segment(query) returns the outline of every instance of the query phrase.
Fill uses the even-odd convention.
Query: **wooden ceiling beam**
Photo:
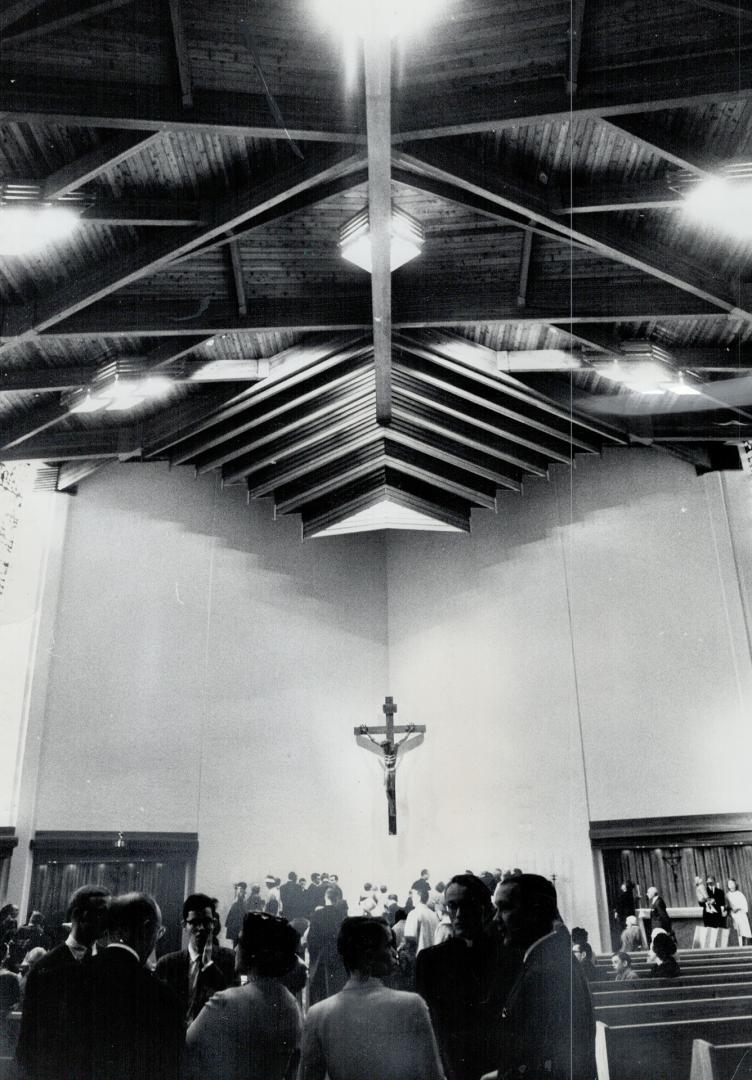
[[[133,455],[138,452],[140,445],[140,434],[136,424],[126,427],[115,427],[98,430],[55,432],[44,432],[19,444],[2,448],[2,461],[18,460],[67,461],[82,459],[102,459]]]
[[[279,103],[287,124],[282,128],[271,114],[265,94],[249,94],[193,87],[194,108],[189,114],[176,99],[172,86],[123,86],[110,82],[46,79],[42,75],[31,80],[25,68],[13,69],[10,59],[5,59],[0,94],[0,122],[11,121],[34,124],[64,124],[82,127],[130,129],[134,130],[204,132],[259,138],[356,144],[366,142],[343,109],[338,115],[336,104],[341,98],[341,87],[333,82],[332,93],[315,102],[300,97],[280,98]]]
[[[752,49],[743,47],[700,59],[691,55],[657,64],[636,62],[589,71],[580,65],[577,94],[568,95],[562,77],[557,75],[482,88],[476,85],[445,95],[413,91],[401,95],[394,142],[399,143],[500,130],[504,128],[599,117],[611,117],[673,109],[700,107],[706,104],[746,99],[752,91]],[[420,127],[415,127],[415,117],[421,117]]]
[[[422,144],[419,157],[397,154],[403,164],[473,192],[502,206],[528,215],[533,219],[553,228],[566,238],[587,245],[600,254],[687,291],[727,312],[752,319],[752,312],[740,311],[736,298],[737,290],[731,280],[726,281],[706,267],[697,265],[679,253],[634,237],[604,222],[592,222],[586,217],[574,224],[556,218],[550,209],[545,186],[535,187],[518,176],[513,178],[485,169],[480,165],[436,145]]]
[[[104,266],[96,265],[89,271],[36,303],[27,305],[19,315],[16,335],[21,337],[42,331],[145,276],[167,265],[175,258],[190,251],[294,196],[332,177],[344,174],[361,165],[361,155],[352,155],[345,147],[320,153],[312,153],[305,162],[249,189],[227,192],[218,198],[207,214],[209,221],[205,227],[180,229],[167,235],[163,233],[128,252],[115,257]]]
[[[306,505],[314,502],[349,484],[364,478],[375,471],[384,468],[387,464],[387,456],[383,452],[376,457],[352,466],[312,486],[299,494],[285,498],[278,502],[275,497],[275,511],[284,514],[301,510]]]
[[[713,166],[706,163],[689,144],[679,142],[655,124],[652,116],[626,115],[614,120],[602,120],[602,126],[625,138],[677,168],[685,171],[701,179],[711,178],[713,174]]]
[[[462,514],[436,502],[420,497],[386,482],[386,478],[383,471],[374,475],[367,490],[346,498],[336,506],[319,513],[303,513],[303,537],[307,538],[358,513],[386,499],[399,505],[404,506],[435,520],[450,525],[464,532],[469,531],[469,508]]]
[[[104,142],[57,170],[42,183],[40,195],[41,199],[47,201],[61,198],[95,179],[105,171],[118,165],[136,153],[161,140],[162,136],[158,133],[151,133],[147,135],[124,131],[115,133]]]
[[[184,108],[193,108],[193,82],[190,59],[185,32],[181,0],[168,0],[173,43],[181,94],[182,103]]]
[[[273,495],[274,491],[327,467],[344,458],[348,459],[352,455],[368,447],[382,443],[384,438],[384,431],[373,420],[369,429],[351,438],[344,437],[337,446],[310,459],[303,460],[299,458],[291,462],[287,468],[281,469],[271,478],[261,483],[254,483],[248,478],[248,490],[251,498]]]
[[[496,469],[491,469],[474,461],[469,461],[460,454],[451,452],[437,446],[432,442],[412,436],[400,430],[389,428],[384,434],[387,442],[402,446],[437,460],[450,467],[470,472],[494,484],[498,487],[504,487],[519,492],[521,488],[521,483],[513,477]]]
[[[485,492],[451,479],[433,471],[387,454],[386,466],[391,470],[408,476],[427,484],[432,487],[447,493],[472,505],[480,506],[496,512],[497,506],[496,497],[489,495]]]
[[[466,285],[449,288],[444,280],[433,282],[429,275],[413,282],[407,276],[396,283],[393,299],[393,326],[394,330],[454,326],[479,323],[533,325],[553,324],[559,328],[659,321],[670,327],[700,318],[715,317],[723,324],[729,318],[714,305],[653,279],[620,283],[617,289],[601,279],[579,278],[571,282],[541,281],[531,284],[525,310],[518,309],[516,284],[471,288]],[[90,306],[46,330],[40,337],[74,341],[109,338],[206,337],[222,333],[288,330],[322,332],[371,330],[370,292],[362,290],[339,296],[254,298],[245,317],[238,316],[236,304],[214,300],[205,305],[176,298],[155,299],[131,294]],[[12,342],[18,321],[13,305],[0,310],[0,342]]]
[[[239,316],[247,316],[247,299],[244,280],[241,254],[237,241],[232,241],[227,246],[229,265]]]
[[[555,200],[551,207],[553,213],[560,214],[614,213],[618,212],[675,208],[683,206],[684,200],[680,194],[669,188],[667,178],[658,181],[636,182],[624,184],[600,185],[588,188],[577,186],[568,191],[566,183],[557,185]]]
[[[110,460],[94,459],[84,459],[73,462],[66,462],[59,467],[55,490],[61,492],[75,490],[81,481],[107,465]]]
[[[5,48],[14,47],[33,39],[50,35],[58,31],[67,29],[102,14],[106,14],[133,3],[133,0],[91,0],[87,3],[83,3],[79,0],[77,6],[71,10],[70,2],[62,6],[52,6],[52,11],[46,15],[44,11],[44,4],[38,0],[34,8],[43,8],[43,16],[31,24],[3,36],[3,44]],[[22,20],[16,19],[13,26]]]
[[[571,0],[570,11],[568,73],[566,92],[573,98],[577,91],[579,79],[582,49],[582,42],[584,27],[586,0]]]
[[[0,31],[3,31],[12,26],[37,9],[40,5],[40,0],[15,0],[15,2],[5,3],[0,9]]]
[[[376,414],[379,424],[388,424],[391,419],[391,218],[391,40],[385,21],[374,18],[369,33],[365,35],[364,46],[368,163],[368,206],[371,255],[371,279],[374,357],[376,388]]]
[[[29,392],[47,392],[67,390],[86,384],[93,378],[97,370],[96,364],[82,367],[59,368],[55,367],[35,368],[18,367],[8,368],[0,368],[0,393]]]

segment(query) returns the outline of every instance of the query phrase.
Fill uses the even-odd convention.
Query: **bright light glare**
[[[91,413],[99,411],[105,408],[109,403],[109,399],[105,397],[91,394],[91,392],[87,390],[86,394],[73,404],[69,406],[70,413]]]
[[[685,381],[683,372],[679,372],[676,378],[673,377],[673,371],[659,362],[651,361],[644,361],[621,364],[616,360],[613,364],[598,369],[599,374],[603,377],[618,383],[626,389],[644,395],[659,395],[667,392],[681,396],[701,395],[701,392]]]
[[[0,255],[21,255],[35,252],[51,242],[65,238],[72,232],[78,221],[77,215],[69,209],[58,207],[37,207],[1,206],[0,211]]]
[[[138,387],[138,392],[149,398],[154,398],[159,397],[167,393],[173,388],[174,384],[172,380],[165,376],[154,375],[147,377],[141,381]]]
[[[370,234],[358,236],[351,244],[342,247],[341,253],[345,259],[367,271],[372,273],[372,252]],[[419,255],[421,251],[420,247],[407,239],[393,234],[391,239],[390,254],[390,270],[393,271]]]
[[[734,182],[718,178],[714,178],[697,184],[685,197],[685,213],[699,222],[740,238],[752,239],[752,182]]]
[[[377,24],[387,30],[390,36],[407,36],[425,27],[441,6],[443,0],[314,0],[314,5],[321,18],[346,37],[356,36],[365,37],[373,25]]]

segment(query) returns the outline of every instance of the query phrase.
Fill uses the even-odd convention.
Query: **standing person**
[[[434,944],[435,935],[439,924],[439,920],[436,914],[428,906],[430,891],[428,884],[423,880],[415,883],[411,891],[414,908],[408,915],[405,928],[405,941],[410,944],[415,955]]]
[[[248,912],[259,912],[264,910],[264,901],[261,895],[261,886],[255,882],[250,888],[250,894],[246,903],[246,908]]]
[[[171,987],[179,1003],[182,1015],[187,1023],[192,1022],[213,994],[235,984],[235,957],[233,951],[219,946],[214,939],[214,922],[216,913],[213,899],[205,894],[190,894],[183,903],[182,926],[188,933],[187,949],[166,954],[159,959],[156,966],[156,976]]]
[[[173,991],[147,969],[146,963],[162,931],[160,910],[153,897],[142,893],[131,893],[112,900],[109,921],[109,945],[98,953],[83,970],[82,996],[74,995],[74,1014],[79,1026],[68,1031],[68,1045],[73,1047],[72,1058],[83,1063],[81,1080],[178,1080],[184,1039],[183,1015]],[[65,1058],[58,1064],[58,1076],[78,1075],[64,1071]]]
[[[643,943],[642,936],[636,915],[627,916],[626,925],[621,935],[621,951],[635,951],[643,948]]]
[[[614,944],[618,943],[621,932],[628,917],[635,916],[636,912],[634,897],[634,884],[628,879],[621,882],[617,893],[612,912],[612,936]]]
[[[739,945],[749,945],[752,939],[752,931],[750,927],[748,902],[744,894],[739,890],[735,879],[729,878],[727,884],[726,905],[732,920],[733,926],[736,931]]]
[[[309,1004],[313,1004],[340,991],[348,978],[337,947],[337,938],[345,915],[340,904],[342,894],[338,887],[331,886],[325,890],[324,906],[312,912],[308,934],[308,946],[310,962],[309,989]]]
[[[82,962],[90,960],[93,947],[106,931],[110,898],[109,889],[96,885],[83,885],[71,895],[66,914],[71,927],[66,941],[47,952],[30,970],[24,988],[24,1004],[16,1053],[19,1075],[26,1080],[52,1080],[58,1076],[58,1047],[65,1034],[65,1025],[61,1012],[59,972],[76,969]]]
[[[650,886],[647,890],[647,895],[650,905],[650,919],[651,931],[657,929],[662,929],[673,938],[674,936],[671,919],[668,914],[666,905],[655,886]]]
[[[499,924],[509,945],[523,951],[522,968],[508,996],[501,1018],[501,1050],[498,1080],[510,1080],[524,1072],[532,1077],[545,1076],[551,1080],[594,1080],[596,1075],[594,1014],[587,983],[572,955],[570,935],[560,922],[555,886],[542,876],[523,873],[501,882],[493,895]]]
[[[244,880],[234,884],[235,898],[227,913],[225,926],[226,936],[232,943],[233,948],[237,946],[246,910],[246,896],[247,884]]]
[[[597,979],[597,971],[592,958],[593,954],[592,948],[587,941],[582,943],[573,943],[571,952],[580,965],[580,969],[588,982],[589,983]]]
[[[294,1080],[298,1061],[302,1024],[300,1012],[293,996],[281,979],[295,962],[297,935],[286,919],[259,913],[248,913],[244,919],[238,954],[240,970],[249,977],[244,986],[230,988],[214,995],[189,1029],[186,1040],[186,1063],[185,1080]]]
[[[384,920],[361,916],[346,919],[342,925],[338,943],[343,963],[349,976],[345,987],[332,997],[311,1007],[305,1025],[299,1080],[372,1080],[375,1075],[381,1080],[445,1080],[427,1006],[417,994],[385,988],[381,980],[391,974],[395,966],[395,953],[392,933]]]
[[[704,905],[703,923],[709,927],[726,928],[726,919],[725,896],[723,889],[717,884],[716,880],[711,874],[705,878],[708,895]]]
[[[279,892],[282,905],[282,914],[290,921],[303,916],[305,903],[302,891],[298,883],[298,878],[296,872],[290,871],[286,882],[280,886]]]
[[[503,949],[494,925],[494,912],[491,895],[481,880],[473,875],[459,874],[451,879],[445,890],[445,909],[451,920],[452,937],[446,941],[421,951],[416,962],[416,988],[428,1004],[447,1080],[475,1080],[498,1064],[500,1049],[499,1038],[499,1020],[506,997],[517,971],[514,953]]]

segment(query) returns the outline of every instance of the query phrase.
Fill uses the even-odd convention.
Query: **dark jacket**
[[[471,947],[462,939],[449,939],[441,944],[423,949],[416,957],[416,989],[428,1004],[446,1075],[449,1080],[474,1080],[497,1067],[500,1053],[499,1030],[501,1011],[519,967],[519,962],[510,951],[503,949],[497,936],[493,933],[483,944],[477,943]]]
[[[540,939],[527,952],[520,972],[512,988],[502,1013],[501,1032],[502,1048],[499,1067],[499,1080],[518,1077],[524,1065],[526,1080],[594,1080],[596,1075],[594,1014],[588,986],[572,953],[569,933],[562,928]]]
[[[235,974],[235,955],[231,949],[215,947],[212,952],[212,963],[203,968],[199,976],[198,994],[190,1017],[188,1016],[190,1003],[190,955],[187,949],[166,954],[157,961],[155,975],[172,989],[179,1003],[182,1018],[192,1020],[213,994],[239,983]]]
[[[337,939],[341,925],[346,915],[338,905],[328,905],[312,912],[308,936],[308,945],[310,960],[309,991],[309,1001],[312,1005],[342,990],[349,977],[337,949]]]
[[[673,937],[672,923],[667,911],[666,904],[660,895],[656,895],[651,901],[650,916],[651,931],[657,928],[663,929]]]
[[[61,943],[38,960],[29,970],[24,991],[24,1003],[16,1052],[16,1059],[20,1076],[32,1080],[43,1080],[54,1077],[56,1073],[57,1043],[64,1033],[60,998],[69,977],[80,972],[80,962],[75,960],[67,945]]]

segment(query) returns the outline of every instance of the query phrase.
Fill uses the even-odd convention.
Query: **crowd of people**
[[[270,875],[262,887],[239,881],[224,926],[230,946],[224,945],[217,899],[197,892],[184,899],[182,918],[186,947],[155,959],[157,943],[164,931],[157,901],[142,892],[113,897],[100,885],[83,886],[70,898],[67,940],[47,951],[37,944],[22,976],[8,967],[8,942],[3,942],[4,968],[0,973],[3,1009],[22,1006],[16,1054],[19,1080],[299,1080],[507,1080],[522,1075],[533,1080],[595,1080],[594,1023],[589,983],[606,975],[597,967],[585,928],[566,929],[559,915],[555,885],[544,877],[515,870],[477,875],[467,871],[432,887],[428,870],[421,871],[403,905],[386,887],[365,882],[352,915],[335,875],[312,874],[310,883],[291,872],[285,883]],[[678,976],[675,940],[661,896],[651,887],[650,978]],[[612,955],[613,979],[618,982],[638,979],[627,947]],[[634,928],[635,914],[624,915],[624,934]]]

